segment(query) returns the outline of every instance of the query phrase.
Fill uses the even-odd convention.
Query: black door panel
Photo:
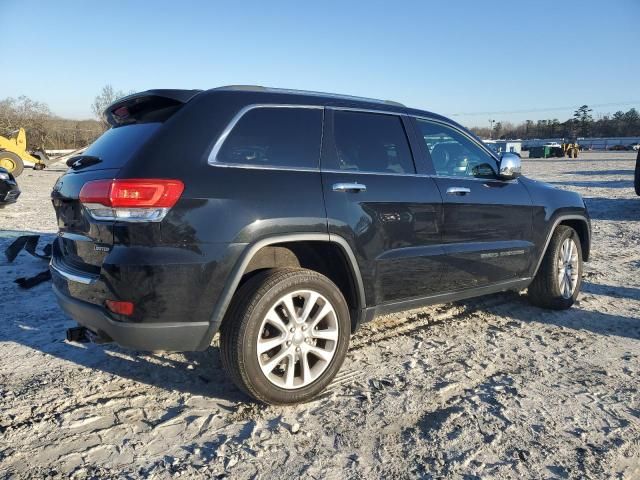
[[[431,163],[436,173],[435,180],[443,199],[443,224],[442,239],[447,259],[441,284],[444,291],[451,291],[482,286],[526,276],[533,256],[532,203],[528,190],[517,180],[500,180],[497,175],[498,162],[488,151],[462,129],[437,120],[414,119],[414,126],[418,137],[425,141],[422,145],[424,160]]]
[[[443,177],[434,179],[443,195],[444,218],[443,223],[443,241],[447,257],[447,266],[445,270],[442,285],[448,291],[473,287],[513,279],[527,273],[532,254],[532,231],[531,200],[525,187],[516,181],[505,182]],[[445,193],[452,188],[464,188],[470,192],[462,195]]]
[[[368,306],[415,297],[426,296],[438,291],[444,256],[441,239],[442,200],[433,178],[415,174],[414,159],[415,152],[407,141],[408,125],[402,116],[327,109],[322,152],[322,177],[329,232],[340,235],[349,241],[357,259],[365,286],[365,292]],[[349,184],[357,184],[359,188],[347,188]]]
[[[440,223],[442,214],[440,196],[432,178],[410,175],[365,175],[323,172],[323,185],[330,232],[344,237],[351,245],[362,273],[368,305],[372,305],[409,298],[429,295],[438,291],[444,257],[444,250],[441,245]],[[337,192],[332,189],[335,183],[354,183],[366,185],[366,191],[354,192]]]

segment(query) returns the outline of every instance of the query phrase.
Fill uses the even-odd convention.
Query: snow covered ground
[[[633,158],[631,153],[586,153],[578,160],[524,160],[525,174],[584,194],[593,218],[593,260],[587,264],[580,302],[568,312],[551,312],[532,307],[518,293],[502,294],[383,317],[365,326],[353,337],[348,358],[334,383],[318,401],[291,407],[269,407],[249,402],[225,377],[215,345],[204,352],[179,354],[131,352],[112,345],[81,345],[64,342],[65,329],[74,324],[58,310],[48,283],[21,291],[12,280],[46,269],[46,263],[23,253],[11,265],[0,257],[0,478],[170,477],[307,478],[640,478],[640,199],[632,192]],[[0,248],[3,252],[11,238],[29,231],[52,235],[57,228],[48,195],[63,167],[58,166],[41,172],[27,171],[18,179],[23,192],[18,204],[0,211]]]

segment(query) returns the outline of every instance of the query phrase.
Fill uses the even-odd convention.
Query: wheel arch
[[[547,234],[544,246],[540,254],[533,272],[532,278],[535,277],[538,271],[549,246],[553,234],[559,225],[564,225],[573,228],[577,233],[579,237],[584,261],[589,261],[591,242],[591,236],[590,223],[587,217],[579,215],[561,215],[554,220]]]
[[[574,229],[577,233],[580,239],[580,241],[583,259],[584,261],[588,261],[590,256],[590,228],[588,223],[586,219],[582,218],[571,218],[560,221],[559,225],[565,225],[570,227]]]
[[[222,293],[215,305],[208,330],[200,346],[203,350],[210,344],[211,340],[221,325],[234,294],[244,281],[253,273],[267,268],[292,266],[303,267],[313,263],[310,256],[304,253],[305,248],[308,252],[312,244],[327,245],[341,253],[341,260],[347,274],[350,291],[344,292],[345,286],[320,269],[314,269],[324,274],[338,284],[346,298],[351,312],[352,332],[358,327],[366,305],[363,282],[355,256],[348,242],[343,238],[337,235],[325,233],[302,233],[273,236],[261,239],[247,246],[232,268]]]

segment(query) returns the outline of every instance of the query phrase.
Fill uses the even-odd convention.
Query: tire
[[[16,154],[12,152],[8,151],[0,151],[0,167],[2,167],[9,171],[14,177],[18,177],[22,173],[24,169],[24,165],[22,159]]]
[[[46,162],[48,162],[48,157],[44,151],[42,150],[31,151],[31,155],[36,158],[40,160],[40,163],[35,163],[34,167],[32,168],[35,170],[44,170],[46,167]]]
[[[220,346],[222,364],[234,383],[244,392],[260,402],[279,405],[305,402],[317,396],[330,382],[341,367],[347,352],[351,328],[348,306],[342,294],[335,284],[326,277],[314,271],[302,269],[270,269],[253,275],[235,294],[221,327]],[[308,322],[299,322],[285,313],[285,299],[290,299],[296,318],[301,321],[309,304]],[[259,343],[262,353],[258,353]]]
[[[579,237],[575,230],[567,226],[561,225],[556,227],[535,278],[528,288],[528,296],[531,303],[539,307],[557,310],[568,309],[573,305],[579,293],[582,279],[582,251]],[[563,245],[569,245],[569,241],[575,253],[575,260],[570,262],[573,266],[569,271],[564,271],[572,280],[564,290],[565,285],[560,279],[559,262],[565,263],[560,256],[567,251],[563,249]]]
[[[640,150],[639,150],[636,161],[634,179],[634,184],[635,192],[639,197],[640,195]]]

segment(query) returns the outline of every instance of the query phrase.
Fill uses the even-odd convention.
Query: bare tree
[[[102,88],[101,93],[96,96],[92,105],[91,106],[93,112],[96,117],[103,125],[104,129],[108,128],[108,125],[103,116],[104,110],[115,101],[129,94],[120,90],[116,91],[109,83]]]
[[[21,128],[26,128],[28,144],[32,147],[41,147],[46,143],[47,133],[47,122],[52,116],[49,107],[44,103],[33,100],[25,96],[21,96],[16,99],[10,97],[0,101],[0,135],[9,137],[13,135],[15,131]]]
[[[71,120],[58,117],[52,114],[47,104],[33,100],[25,96],[20,97],[0,99],[0,136],[11,137],[20,128],[25,128],[27,135],[27,142],[30,149],[44,148],[53,149],[79,148],[87,145],[94,141],[104,130],[100,123],[94,120]]]

